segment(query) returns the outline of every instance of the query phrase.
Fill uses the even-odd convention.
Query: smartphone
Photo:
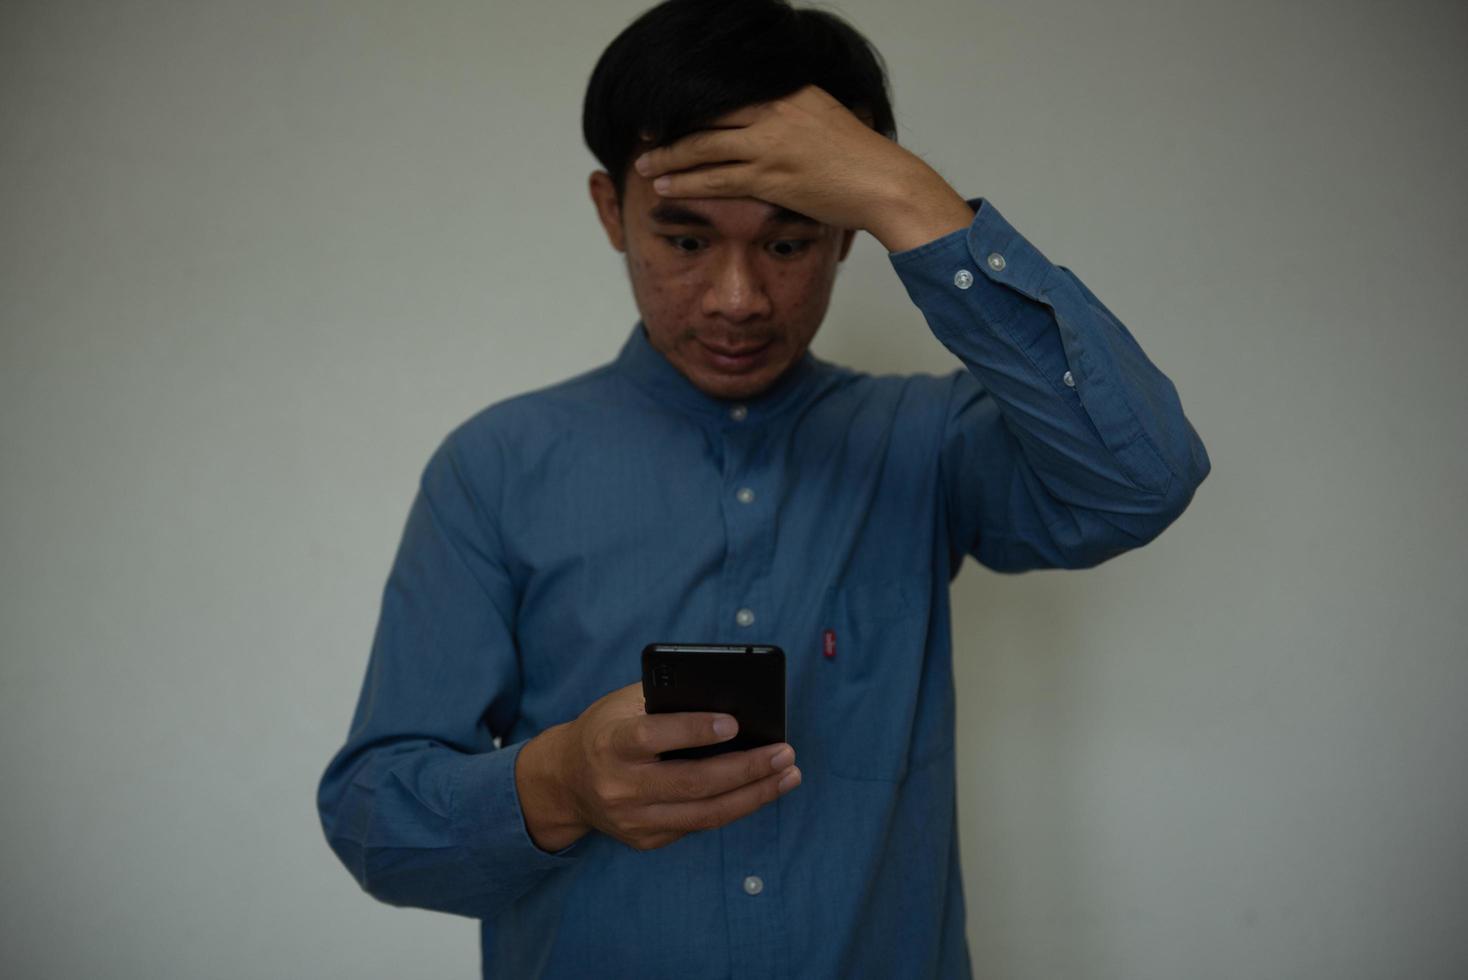
[[[740,729],[732,739],[712,745],[679,748],[661,753],[659,759],[700,758],[786,741],[786,702],[785,653],[780,647],[769,645],[691,644],[650,644],[642,651],[642,679],[646,711],[650,714],[688,711],[728,713],[737,719]]]

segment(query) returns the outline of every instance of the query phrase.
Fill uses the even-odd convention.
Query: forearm
[[[963,362],[978,385],[966,385],[951,404],[945,478],[956,526],[971,528],[989,542],[990,567],[1019,570],[1040,566],[1085,567],[1154,538],[1180,514],[1211,467],[1204,446],[1184,415],[1173,383],[1148,359],[1132,336],[1069,270],[1052,264],[986,202],[974,201],[978,209],[971,226],[890,258],[936,337]]]

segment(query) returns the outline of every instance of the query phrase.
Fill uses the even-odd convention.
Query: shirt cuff
[[[492,877],[497,888],[514,888],[518,878],[527,888],[547,870],[574,863],[588,834],[555,853],[542,850],[533,840],[526,825],[515,779],[516,760],[526,741],[492,751],[469,756],[467,763],[459,769],[455,795],[455,818],[469,849],[481,869]]]
[[[1017,232],[990,201],[981,197],[967,200],[976,213],[970,225],[913,248],[889,254],[889,260],[918,308],[931,307],[934,297],[949,298],[955,288],[972,292],[970,297],[984,311],[985,319],[996,326],[1007,322],[1024,305],[1020,296],[1042,302],[1044,286],[1056,267],[1023,236]]]
[[[1047,291],[1064,274],[1005,219],[989,200],[975,197],[968,202],[976,214],[970,225],[912,249],[888,255],[912,302],[922,311],[937,339],[968,364],[991,359],[999,352],[990,347],[992,337],[1008,349],[1020,351],[1053,391],[1080,407],[1077,389],[1086,373],[1084,341],[1050,315]]]

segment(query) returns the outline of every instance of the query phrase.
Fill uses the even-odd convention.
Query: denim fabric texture
[[[970,976],[957,828],[949,586],[967,554],[994,571],[1090,567],[1152,540],[1183,512],[1211,465],[1170,381],[1074,272],[1050,262],[981,197],[971,226],[889,258],[931,332],[962,364],[949,375],[868,375],[806,355],[767,392],[738,405],[701,394],[648,341],[639,322],[613,362],[561,383],[491,405],[451,431],[427,460],[387,581],[360,698],[346,740],[319,782],[318,807],[328,843],[366,891],[383,902],[478,918],[486,978],[953,978]],[[559,853],[541,851],[526,832],[513,772],[524,742],[640,676],[640,651],[650,642],[767,643],[786,650],[788,735],[804,777],[800,787],[742,820],[644,852],[594,831]]]

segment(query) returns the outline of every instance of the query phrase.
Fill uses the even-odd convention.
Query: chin
[[[741,400],[755,397],[771,386],[777,375],[766,372],[757,372],[746,375],[733,376],[725,375],[705,376],[694,382],[704,393],[716,398],[731,400]]]

